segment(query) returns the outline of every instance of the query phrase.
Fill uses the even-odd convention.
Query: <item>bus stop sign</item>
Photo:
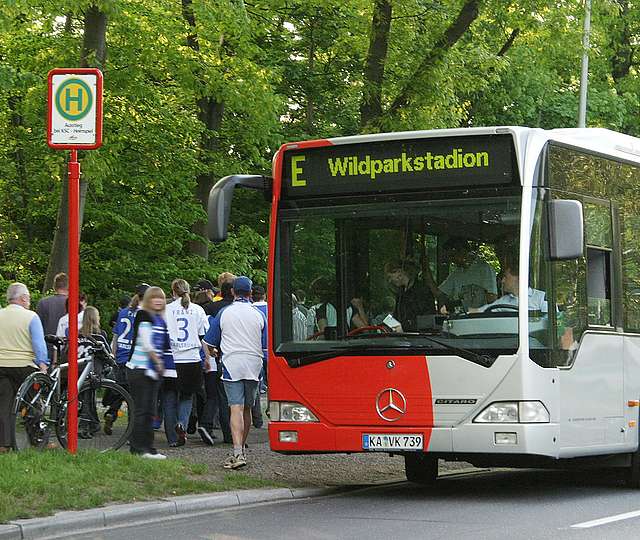
[[[102,99],[103,81],[102,74],[98,69],[90,68],[76,68],[74,69],[54,69],[49,72],[48,79],[48,133],[47,142],[50,147],[56,149],[96,149],[102,145]]]

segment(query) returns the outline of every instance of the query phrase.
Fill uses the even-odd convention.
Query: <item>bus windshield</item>
[[[280,291],[275,303],[274,345],[276,352],[295,362],[316,361],[338,355],[373,354],[425,353],[462,356],[481,363],[518,347],[517,274],[521,197],[520,188],[510,188],[501,196],[483,194],[481,190],[442,194],[431,193],[427,200],[379,201],[350,205],[284,204],[279,213],[275,290]]]

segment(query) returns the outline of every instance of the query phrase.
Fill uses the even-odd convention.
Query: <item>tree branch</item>
[[[511,33],[509,37],[504,44],[500,50],[497,54],[498,57],[501,57],[505,55],[511,47],[516,39],[520,33],[520,28],[515,28]]]
[[[479,5],[482,0],[467,0],[461,10],[457,17],[446,30],[443,35],[435,44],[429,53],[427,53],[417,68],[407,80],[404,86],[389,108],[388,114],[391,115],[397,114],[398,110],[407,105],[415,93],[416,81],[422,79],[425,73],[433,69],[466,32],[479,15]]]

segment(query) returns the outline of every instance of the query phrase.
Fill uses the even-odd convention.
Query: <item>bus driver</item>
[[[478,308],[470,308],[468,312],[483,312],[490,308],[495,306],[494,311],[506,311],[510,308],[501,308],[497,306],[512,306],[517,307],[519,302],[519,283],[518,279],[519,269],[519,264],[516,258],[511,258],[506,261],[502,281],[502,286],[503,296],[491,303],[482,306]],[[529,287],[528,292],[528,310],[533,311],[548,312],[548,304],[545,298],[545,292]]]

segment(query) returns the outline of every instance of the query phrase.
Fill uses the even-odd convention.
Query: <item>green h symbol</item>
[[[78,106],[78,111],[83,111],[83,89],[78,87],[77,96],[71,96],[71,90],[68,86],[65,90],[65,108],[68,112],[70,110],[70,106],[72,102],[76,102]]]

